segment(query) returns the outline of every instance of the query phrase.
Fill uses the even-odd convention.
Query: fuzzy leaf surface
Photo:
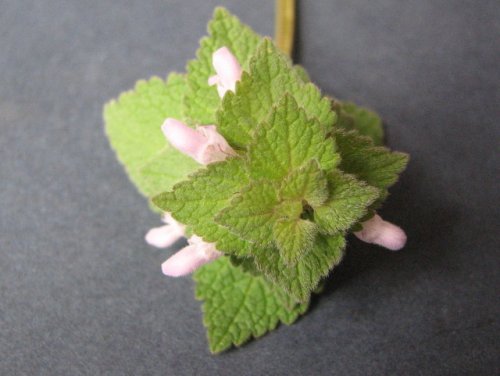
[[[325,173],[321,170],[317,160],[311,160],[302,167],[291,172],[285,179],[282,184],[279,195],[281,199],[286,200],[302,202],[304,201],[312,207],[316,207],[321,205],[325,202],[329,195],[328,186],[328,181]]]
[[[263,246],[267,245],[273,241],[272,225],[282,216],[278,205],[279,201],[276,187],[268,181],[261,180],[254,181],[247,186],[237,195],[232,199],[228,207],[221,211],[215,218],[216,222],[228,228],[233,232],[242,238],[253,243]]]
[[[222,257],[217,260],[205,266],[197,271],[194,276],[196,283],[196,297],[203,301],[204,323],[206,327],[210,350],[214,353],[218,353],[227,349],[233,345],[239,346],[252,338],[257,338],[274,329],[281,322],[290,325],[302,314],[308,309],[308,301],[298,305],[279,287],[266,281],[262,276],[255,276],[245,272],[241,269],[232,265],[227,257]]]
[[[272,109],[282,98],[286,94],[291,95],[305,113],[307,117],[316,119],[324,129],[330,129],[336,120],[336,115],[331,109],[330,100],[321,96],[319,89],[311,83],[305,83],[298,69],[294,69],[289,60],[282,52],[278,50],[270,40],[265,38],[258,47],[249,64],[249,72],[244,72],[241,80],[236,87],[236,93],[228,92],[223,99],[222,106],[217,115],[219,130],[232,146],[243,149],[252,141],[252,134],[255,129],[268,115]]]
[[[275,250],[256,248],[254,254],[254,261],[257,268],[264,274],[267,279],[276,284],[286,291],[295,301],[302,302],[308,301],[311,293],[318,285],[321,279],[326,276],[331,269],[341,261],[345,244],[344,237],[340,234],[333,236],[318,235],[311,250],[301,257],[300,261],[291,266],[285,265],[279,253]]]
[[[369,206],[378,197],[379,191],[375,188],[349,175],[343,174],[339,172],[329,174],[328,179],[330,196],[324,204],[314,209],[314,220],[318,225],[321,232],[330,235],[345,231],[349,229],[354,224],[365,215]]]
[[[280,256],[286,265],[293,265],[300,261],[301,257],[311,249],[314,243],[318,229],[317,225],[311,221],[298,218],[299,219],[285,220],[278,220],[273,227],[273,239],[279,251]]]
[[[356,130],[360,135],[370,137],[377,146],[383,145],[384,135],[382,121],[379,115],[373,111],[350,102],[342,102],[334,100],[333,106],[338,115],[338,120],[337,125],[347,131]]]
[[[346,173],[354,175],[357,179],[361,180],[372,186],[379,188],[383,196],[386,189],[397,181],[399,175],[406,167],[408,160],[408,154],[397,152],[392,152],[385,147],[375,146],[370,138],[362,136],[353,131],[347,132],[338,130],[335,134],[337,145],[342,158],[339,168]]]
[[[216,223],[214,219],[216,214],[229,205],[231,198],[241,190],[248,182],[247,178],[241,166],[241,158],[232,158],[225,161],[212,164],[190,176],[189,179],[176,185],[171,192],[165,192],[153,198],[153,203],[161,209],[171,213],[174,218],[180,222],[189,226],[195,234],[201,237],[207,242],[215,243],[218,250],[222,252],[242,255],[250,252],[252,245],[230,232],[227,228]]]
[[[248,66],[248,61],[254,52],[261,39],[259,35],[245,25],[236,17],[223,8],[216,8],[213,17],[208,26],[209,36],[202,38],[200,42],[200,46],[196,54],[197,59],[189,62],[187,66],[187,76],[188,88],[185,99],[186,109],[186,116],[195,124],[215,124],[215,113],[221,102],[216,87],[208,85],[208,78],[216,73],[212,65],[212,54],[218,49],[224,46],[228,48],[235,56],[244,69]]]
[[[182,98],[186,90],[185,77],[179,74],[171,73],[166,82],[156,76],[147,81],[139,81],[135,86],[134,90],[121,94],[119,98],[106,104],[104,111],[105,128],[111,145],[120,161],[123,165],[131,180],[142,194],[149,197],[171,188],[175,183],[183,179],[189,174],[199,168],[198,164],[169,145],[162,134],[161,126],[166,117],[182,118],[183,107]],[[159,172],[159,163],[161,167]]]
[[[280,181],[288,175],[292,170],[300,168],[312,160],[317,160],[321,169],[330,170],[339,162],[339,155],[335,153],[335,146],[332,138],[327,138],[325,129],[317,120],[308,118],[306,113],[291,95],[286,94],[276,104],[267,118],[258,128],[249,147],[247,163],[250,177],[254,179],[262,178]]]

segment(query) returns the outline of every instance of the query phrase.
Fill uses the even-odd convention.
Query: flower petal
[[[383,220],[378,214],[362,224],[363,228],[361,231],[354,233],[361,240],[368,243],[373,243],[394,251],[402,249],[405,246],[407,239],[405,232],[399,227],[389,222]]]
[[[227,47],[222,47],[213,53],[212,58],[212,63],[219,77],[221,84],[229,90],[234,91],[236,82],[241,79],[242,71],[241,67],[237,59],[230,51]]]
[[[183,231],[179,231],[178,227],[170,225],[164,225],[164,226],[153,228],[149,230],[145,236],[145,241],[149,244],[155,247],[160,248],[165,248],[170,246],[174,244],[177,240],[183,236]]]
[[[189,127],[185,124],[173,118],[167,118],[161,128],[165,136],[172,145],[173,146],[183,153],[188,155],[195,159],[198,155],[200,149],[206,147],[208,140],[203,134]]]

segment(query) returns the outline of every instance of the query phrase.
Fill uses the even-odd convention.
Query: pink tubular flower
[[[191,273],[204,264],[216,259],[223,254],[217,251],[214,244],[205,242],[199,236],[193,235],[188,240],[189,245],[185,247],[166,260],[162,265],[162,270],[165,275],[173,277],[183,276]]]
[[[199,163],[205,165],[215,162],[224,160],[227,156],[236,155],[235,151],[231,147],[224,138],[217,131],[214,125],[199,126],[195,129],[189,127],[185,124],[173,118],[167,118],[162,126],[162,130],[169,143],[183,153],[191,157]]]
[[[178,150],[204,165],[223,160],[236,153],[222,136],[217,131],[214,125],[199,126],[195,129],[189,127],[185,124],[175,119],[167,118],[162,126],[162,131],[169,142]],[[176,277],[191,273],[204,264],[214,260],[222,255],[215,247],[214,243],[206,243],[199,237],[194,235],[188,239],[189,245],[185,247],[166,260],[162,265],[162,270],[165,275]],[[168,213],[165,218],[169,225],[151,229],[146,236],[146,240],[149,244],[159,247],[166,247],[174,243],[179,237],[184,235],[185,226],[175,221]]]
[[[363,228],[361,231],[353,233],[362,241],[379,245],[386,248],[394,251],[402,249],[406,243],[407,237],[404,231],[399,227],[389,222],[383,220],[379,215],[375,215],[370,219],[362,224]]]
[[[228,90],[235,92],[236,82],[241,79],[242,69],[237,59],[230,51],[227,47],[222,47],[213,53],[212,58],[212,63],[217,74],[209,78],[208,83],[211,86],[216,84],[219,95],[222,98]]]
[[[150,229],[145,236],[146,242],[151,245],[158,248],[166,248],[170,246],[176,242],[180,238],[184,236],[185,232],[185,226],[181,224],[171,217],[170,213],[166,213],[163,217],[163,221],[168,224],[163,226]]]
[[[161,128],[169,143],[183,153],[191,157],[199,163],[205,165],[223,160],[230,156],[237,154],[222,136],[217,131],[215,125],[209,125],[199,126],[195,129],[189,127],[180,121],[172,118],[167,118]],[[185,247],[166,260],[162,265],[162,270],[165,275],[176,277],[185,275],[192,272],[204,264],[220,257],[222,253],[217,251],[214,244],[204,242],[200,237],[193,235],[188,240],[189,245]],[[216,85],[221,99],[228,90],[235,91],[236,83],[241,79],[242,71],[241,67],[235,56],[225,46],[214,52],[212,62],[217,75],[210,77],[208,81],[209,85]],[[151,229],[146,236],[146,241],[150,244],[157,247],[167,247],[171,245],[180,237],[184,235],[185,226],[175,221],[168,213],[165,218],[169,225]]]

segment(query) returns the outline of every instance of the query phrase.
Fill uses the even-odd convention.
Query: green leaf
[[[319,89],[311,83],[304,83],[302,74],[298,70],[293,68],[289,60],[282,52],[277,49],[269,39],[264,38],[251,60],[249,73],[244,72],[241,80],[236,87],[236,93],[228,92],[224,97],[221,108],[217,114],[218,129],[232,146],[243,149],[251,142],[253,130],[268,116],[273,106],[287,93],[293,97],[309,118],[315,118],[324,129],[329,130],[334,123],[337,115],[331,110],[330,100],[321,96]]]
[[[218,353],[227,349],[233,345],[239,346],[253,337],[257,338],[274,329],[281,322],[289,325],[307,310],[308,302],[301,304],[295,304],[283,290],[276,286],[267,282],[264,278],[246,273],[239,268],[232,266],[227,257],[223,257],[205,266],[197,271],[194,276],[196,283],[196,297],[203,301],[204,323],[207,329],[208,340],[211,352]]]
[[[161,210],[171,212],[174,218],[187,225],[187,233],[198,235],[227,255],[195,272],[196,296],[204,301],[203,308],[211,351],[216,353],[272,330],[281,322],[290,324],[307,309],[311,293],[320,290],[323,279],[342,258],[345,245],[344,232],[371,214],[375,205],[383,199],[407,163],[408,156],[375,145],[382,141],[383,133],[380,118],[374,113],[350,103],[336,102],[322,96],[318,88],[310,83],[306,72],[276,48],[268,38],[264,40],[224,9],[218,8],[209,26],[209,36],[201,40],[196,60],[188,62],[187,75],[171,74],[166,82],[158,78],[139,82],[134,90],[109,103],[105,109],[106,130],[113,148],[132,180],[143,194],[153,197],[152,202]],[[161,125],[167,117],[177,118],[189,124],[216,124],[219,131],[239,155],[208,166],[201,166],[169,145],[161,132]],[[208,86],[208,78],[215,73],[212,64],[212,53],[224,46],[228,47],[245,69],[235,93],[229,92],[220,101],[216,87]]]
[[[280,220],[275,223],[273,227],[273,236],[275,243],[278,248],[281,257],[286,264],[291,266],[298,262],[304,254],[312,248],[318,229],[316,224],[308,220],[304,220],[299,218],[300,219],[286,220]]]
[[[366,108],[357,105],[351,102],[342,102],[334,100],[333,102],[333,106],[338,116],[337,126],[348,131],[352,130],[356,130],[360,135],[370,137],[373,141],[375,145],[383,145],[384,135],[382,121],[378,114]]]
[[[340,234],[333,236],[318,235],[311,250],[304,255],[295,265],[288,266],[284,264],[279,253],[275,250],[258,248],[254,249],[254,261],[258,270],[264,273],[265,277],[285,290],[295,301],[306,302],[309,298],[312,290],[316,288],[322,277],[326,276],[331,269],[341,261],[345,244],[344,237]]]
[[[200,167],[190,158],[170,147],[162,134],[161,125],[167,117],[182,118],[182,97],[186,89],[184,76],[172,72],[166,82],[159,78],[154,77],[148,81],[139,81],[136,85],[134,90],[121,94],[118,100],[114,100],[105,105],[104,114],[107,134],[111,145],[132,181],[143,195],[151,196],[169,188]],[[161,165],[162,176],[157,174],[159,162]]]
[[[353,177],[339,172],[335,172],[328,175],[330,196],[326,202],[321,206],[314,209],[314,220],[318,225],[321,232],[331,235],[348,229],[366,214],[368,206],[378,197],[379,191],[375,188],[367,185],[363,182],[357,180]]]
[[[322,205],[329,196],[328,183],[325,173],[321,170],[317,160],[311,160],[304,166],[291,172],[285,179],[282,184],[279,195],[281,199],[301,202],[306,201],[310,206],[314,207]]]
[[[294,68],[298,76],[304,83],[307,83],[311,81],[309,75],[305,69],[305,68],[300,65],[294,65]]]
[[[336,142],[342,159],[339,168],[344,172],[355,175],[357,179],[365,181],[369,185],[379,188],[382,196],[385,195],[385,190],[397,181],[399,175],[404,169],[408,161],[408,155],[400,152],[392,152],[388,149],[384,147],[375,146],[370,138],[361,136],[354,132],[347,132],[338,130],[335,133]]]
[[[258,270],[254,260],[252,256],[243,256],[243,257],[232,255],[228,255],[228,259],[229,258],[232,265],[239,268],[246,273],[249,273],[254,276],[262,276],[262,273]]]
[[[293,97],[286,93],[272,109],[270,114],[257,130],[248,152],[248,166],[250,177],[254,179],[264,178],[281,181],[292,170],[297,169],[314,159],[318,161],[321,169],[330,170],[339,162],[339,156],[335,152],[335,146],[332,138],[326,138],[326,131],[317,120],[307,118],[306,113],[297,103]]]
[[[209,36],[201,39],[200,43],[200,47],[196,53],[197,59],[189,62],[187,66],[187,80],[189,89],[186,94],[185,100],[186,106],[186,116],[190,118],[192,123],[201,124],[215,124],[215,113],[221,102],[215,86],[208,86],[208,78],[216,73],[212,65],[212,54],[218,49],[225,46],[235,55],[241,65],[245,69],[248,65],[248,61],[255,50],[261,39],[262,38],[247,26],[241,23],[239,19],[231,14],[226,10],[222,8],[216,8],[213,17],[208,26]]]
[[[275,209],[276,212],[279,213],[279,219],[287,220],[292,219],[298,219],[302,214],[304,210],[303,204],[300,200],[290,201],[286,200],[279,203]]]
[[[233,198],[229,206],[225,208],[215,217],[215,221],[225,227],[238,236],[254,244],[253,253],[257,247],[272,247],[273,243],[277,246],[284,263],[288,265],[294,264],[312,247],[317,231],[317,226],[310,221],[300,218],[303,213],[303,202],[321,205],[328,198],[327,181],[317,162],[313,160],[305,166],[291,173],[283,183],[283,187],[279,193],[274,184],[266,180],[258,180],[252,182]]]
[[[273,241],[272,232],[272,226],[275,221],[279,219],[282,215],[278,209],[279,200],[278,199],[277,190],[273,184],[268,181],[261,180],[252,182],[231,200],[230,204],[225,208],[215,217],[215,221],[221,225],[226,227],[242,238],[258,245],[267,245]]]
[[[215,243],[218,250],[222,252],[242,255],[250,253],[251,245],[233,234],[226,228],[214,222],[213,218],[220,210],[229,205],[230,200],[248,181],[241,165],[241,158],[231,158],[226,161],[212,164],[190,176],[189,179],[176,185],[172,192],[165,192],[153,198],[153,203],[162,210],[170,212],[175,219],[189,226],[194,233],[206,241]]]
[[[141,184],[143,191],[148,193],[148,196],[153,196],[170,189],[177,183],[185,179],[190,173],[199,169],[202,167],[196,161],[180,152],[167,143],[161,151],[147,163],[138,169],[141,180]]]

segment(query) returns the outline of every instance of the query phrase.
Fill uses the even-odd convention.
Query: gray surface
[[[159,221],[129,182],[111,152],[102,131],[101,109],[104,101],[133,86],[135,80],[182,69],[186,60],[192,57],[216,1],[31,1],[1,0],[0,11],[0,375],[422,375],[499,374],[498,237],[498,143],[499,95],[498,64],[499,10],[497,1],[388,0],[384,1],[303,1],[300,7],[299,43],[296,60],[304,65],[324,91],[376,108],[386,121],[389,145],[412,154],[411,164],[382,212],[384,216],[406,228],[410,239],[406,250],[395,254],[351,240],[347,258],[329,284],[327,293],[316,300],[310,313],[293,326],[280,329],[240,349],[215,357],[208,354],[199,303],[193,299],[191,279],[166,279],[158,266],[172,251],[156,251],[143,244],[143,233]],[[273,10],[271,1],[233,0],[226,5],[260,32],[268,34],[273,30]]]

